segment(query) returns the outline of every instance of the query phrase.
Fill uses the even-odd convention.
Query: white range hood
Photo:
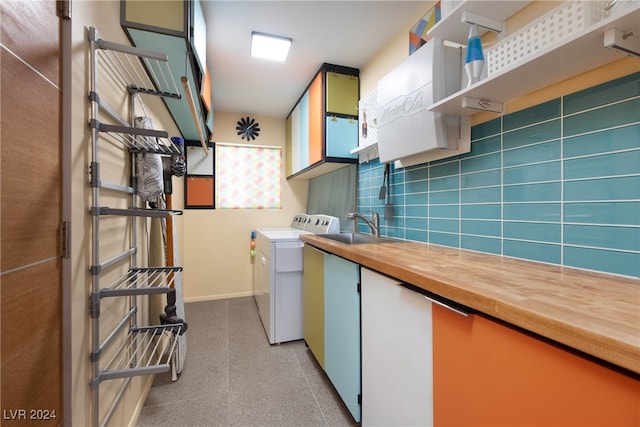
[[[378,82],[377,89],[377,130],[379,159],[383,163],[396,161],[396,167],[403,167],[460,154],[470,150],[470,128],[468,120],[457,116],[428,111],[432,104],[460,90],[462,67],[462,49],[446,46],[442,40],[433,38]]]

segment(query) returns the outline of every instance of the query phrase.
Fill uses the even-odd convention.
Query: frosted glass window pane
[[[216,143],[216,208],[221,209],[282,209],[281,197],[282,193],[281,186],[282,149],[278,147],[272,147],[248,145],[239,145]]]
[[[186,146],[187,170],[187,174],[192,175],[206,175],[213,176],[213,161],[211,156],[212,152],[212,148],[208,146],[208,155],[205,154],[201,146]]]

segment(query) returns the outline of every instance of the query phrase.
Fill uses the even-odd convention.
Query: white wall
[[[405,59],[409,56],[409,33],[411,28],[435,5],[435,1],[424,2],[424,6],[412,16],[388,43],[379,51],[374,56],[360,71],[360,92],[362,98],[376,88],[378,81],[391,71]]]
[[[308,180],[284,180],[286,159],[284,151],[285,141],[285,123],[284,119],[250,115],[259,122],[261,129],[260,136],[249,144],[283,147],[282,181],[283,208],[278,210],[226,209],[203,210],[199,209],[185,210],[182,219],[184,225],[182,251],[184,271],[184,297],[186,302],[245,296],[252,296],[252,275],[253,261],[250,255],[250,232],[257,227],[288,226],[294,215],[306,211]],[[236,122],[247,114],[216,112],[214,118],[214,142],[248,144],[235,132]],[[180,182],[176,185],[181,188],[184,184]]]

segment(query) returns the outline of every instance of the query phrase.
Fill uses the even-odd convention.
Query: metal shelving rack
[[[134,157],[136,153],[155,153],[163,155],[180,154],[180,149],[173,144],[166,132],[133,127],[99,96],[98,81],[101,77],[107,77],[112,85],[121,86],[129,94],[133,116],[133,96],[144,94],[180,99],[179,91],[168,65],[167,55],[102,40],[93,26],[89,32],[91,77],[89,98],[91,103],[91,147],[90,184],[92,188],[92,205],[89,211],[92,223],[92,258],[90,270],[92,276],[90,314],[92,321],[92,350],[90,357],[93,366],[91,384],[93,395],[93,426],[106,426],[116,407],[123,397],[132,377],[165,372],[170,369],[178,335],[187,329],[183,323],[152,326],[138,326],[138,296],[169,293],[177,275],[182,271],[182,267],[138,267],[138,221],[142,218],[165,218],[183,213],[175,210],[149,209],[141,207],[137,195]],[[104,181],[100,175],[100,147],[105,141],[122,150],[125,164],[128,155],[131,160],[131,186]],[[129,235],[129,248],[107,260],[102,260],[100,255],[101,219],[106,216],[126,217],[127,224],[123,236]],[[128,311],[105,338],[101,339],[100,314],[102,298],[125,297],[129,299]],[[112,404],[101,421],[100,412],[100,385],[104,380],[125,379]],[[113,208],[101,205],[101,192],[105,190],[131,200],[128,208]],[[115,279],[104,277],[113,267],[128,271]]]

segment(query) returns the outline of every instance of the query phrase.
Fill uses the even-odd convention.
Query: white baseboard
[[[136,427],[139,418],[145,402],[152,386],[155,375],[149,375],[140,398],[137,403],[128,426],[129,427]]]
[[[244,291],[246,292],[241,292],[224,294],[212,295],[193,297],[184,297],[184,303],[209,301],[224,299],[237,298],[250,296],[254,296],[252,291]]]

